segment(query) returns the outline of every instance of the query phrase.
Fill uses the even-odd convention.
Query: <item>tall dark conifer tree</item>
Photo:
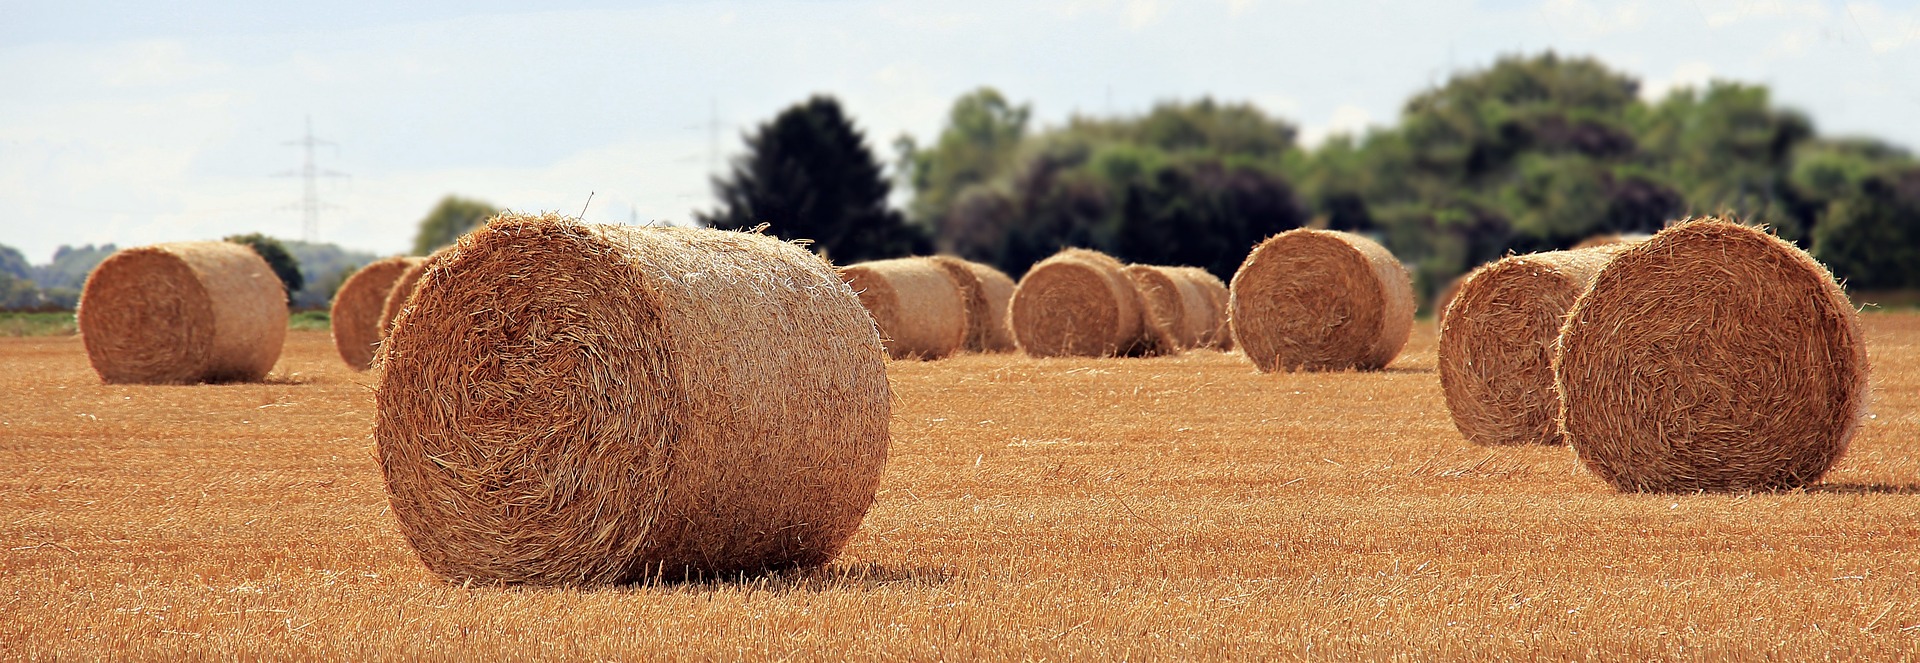
[[[714,188],[721,202],[719,209],[695,215],[697,221],[712,228],[742,230],[768,223],[768,232],[784,239],[808,239],[839,264],[927,252],[930,242],[919,228],[907,224],[903,216],[886,203],[891,188],[859,129],[855,128],[834,98],[817,95],[786,110],[745,138],[749,153],[736,160],[728,176],[714,180]]]

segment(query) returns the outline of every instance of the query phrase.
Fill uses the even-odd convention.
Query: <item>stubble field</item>
[[[341,364],[324,332],[294,332],[272,383],[182,387],[101,386],[76,338],[0,339],[0,658],[954,659],[1292,658],[1915,659],[1920,652],[1920,313],[1866,315],[1874,371],[1871,411],[1849,453],[1821,485],[1802,492],[1742,495],[1620,495],[1585,473],[1565,448],[1489,449],[1469,446],[1451,426],[1439,392],[1432,325],[1422,321],[1408,350],[1384,373],[1259,375],[1243,357],[1210,352],[1137,360],[1043,360],[993,355],[888,365],[896,397],[891,464],[864,527],[833,566],[811,572],[592,591],[454,586],[429,575],[397,533],[373,456],[371,378]]]

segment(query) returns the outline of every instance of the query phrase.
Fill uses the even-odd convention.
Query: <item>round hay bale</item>
[[[1034,357],[1080,356],[1105,357],[1139,354],[1153,350],[1143,319],[1141,296],[1125,273],[1125,266],[1110,256],[1095,251],[1068,248],[1034,265],[1017,285],[1010,304],[1009,319],[1019,349]]]
[[[1645,241],[1652,236],[1646,234],[1632,233],[1619,234],[1615,232],[1590,236],[1576,244],[1572,249],[1581,249],[1594,248],[1616,244],[1633,244]]]
[[[339,355],[352,368],[363,371],[370,368],[377,343],[384,337],[386,328],[383,316],[383,309],[396,281],[411,267],[425,261],[415,257],[392,257],[373,262],[358,270],[343,282],[334,297],[329,314],[331,335]]]
[[[1384,247],[1362,236],[1339,231],[1296,229],[1272,237],[1255,247],[1234,276],[1230,289],[1231,325],[1236,343],[1261,371],[1375,370],[1385,367],[1399,352],[1410,336],[1415,306],[1408,272]]]
[[[1594,249],[1549,252],[1509,257],[1483,266],[1455,282],[1460,284],[1440,331],[1438,371],[1448,409],[1457,428],[1472,443],[1486,445],[1558,444],[1561,440],[1555,423],[1560,404],[1553,390],[1552,349],[1570,308],[1617,251],[1608,246]]]
[[[960,288],[967,302],[969,326],[964,349],[976,352],[1009,352],[1016,348],[1007,319],[1007,310],[1014,288],[1014,281],[1004,273],[991,266],[950,256],[936,256],[930,259],[940,267],[946,270]]]
[[[1767,490],[1800,487],[1818,480],[1843,454],[1863,412],[1868,384],[1868,357],[1855,310],[1827,270],[1800,249],[1759,230],[1713,218],[1674,225],[1643,243],[1624,250],[1599,272],[1591,288],[1576,301],[1561,332],[1555,362],[1555,383],[1561,398],[1559,427],[1586,467],[1620,490],[1668,492]]]
[[[889,356],[898,359],[941,359],[964,347],[969,333],[969,304],[973,290],[971,276],[957,277],[935,261],[925,258],[901,258],[866,262],[840,268],[840,274],[857,294],[878,327]]]
[[[1169,353],[1197,347],[1202,334],[1209,332],[1213,322],[1209,309],[1211,305],[1205,293],[1177,268],[1135,264],[1125,267],[1125,273],[1139,292],[1144,305],[1143,320],[1157,353]]]
[[[261,380],[270,372],[282,351],[289,317],[285,289],[266,261],[245,245],[222,241],[161,243],[118,251],[94,268],[88,277],[77,309],[77,326],[94,369],[106,383],[175,384]]]
[[[880,341],[870,318],[828,263],[798,247],[756,234],[687,228],[588,225],[553,214],[500,216],[436,256],[381,349],[375,432],[379,460],[400,530],[429,569],[453,581],[590,585],[658,578],[679,579],[823,564],[835,555],[858,527],[874,496],[887,455],[890,396]]]
[[[394,320],[405,306],[409,297],[415,289],[431,258],[425,257],[410,265],[393,283],[382,306],[380,323],[384,338],[385,331],[390,330]]]
[[[1205,297],[1207,304],[1208,326],[1199,335],[1197,347],[1206,347],[1228,352],[1233,346],[1227,311],[1230,299],[1229,289],[1223,281],[1205,269],[1194,267],[1175,267],[1174,270],[1184,275]]]
[[[1472,272],[1453,278],[1436,293],[1430,305],[1437,326],[1443,326],[1448,308],[1455,299]],[[1479,269],[1483,269],[1488,265],[1482,265]]]

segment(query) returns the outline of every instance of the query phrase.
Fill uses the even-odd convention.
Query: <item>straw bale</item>
[[[385,332],[383,309],[396,281],[410,268],[423,262],[422,258],[397,256],[370,263],[358,270],[343,282],[336,293],[330,309],[330,329],[338,354],[354,370],[367,370],[371,365],[375,349]]]
[[[1034,265],[1017,285],[1010,305],[1009,318],[1019,348],[1034,357],[1078,356],[1121,356],[1151,353],[1155,349],[1143,319],[1144,302],[1118,260],[1097,251],[1068,248]]]
[[[158,244],[121,250],[98,265],[89,275],[79,302],[77,325],[94,370],[108,383],[181,384],[200,382],[256,381],[265,377],[277,362],[286,336],[289,315],[283,285],[266,261],[244,244],[208,241]]]
[[[1623,244],[1595,248],[1512,256],[1483,266],[1461,279],[1439,334],[1439,377],[1454,424],[1470,442],[1487,445],[1557,444],[1561,441],[1555,422],[1560,404],[1553,391],[1552,350],[1568,310]]]
[[[969,304],[973,290],[971,276],[957,276],[936,262],[927,258],[900,258],[859,263],[840,269],[841,275],[855,291],[877,325],[889,356],[898,359],[941,359],[964,347],[969,334]]]
[[[1437,326],[1443,326],[1448,308],[1455,299],[1472,272],[1453,278],[1436,293],[1431,303],[1432,311]],[[1483,265],[1479,269],[1484,269],[1487,265]]]
[[[1232,350],[1233,345],[1228,313],[1230,294],[1226,283],[1205,269],[1194,267],[1174,267],[1176,271],[1186,276],[1191,283],[1205,295],[1210,326],[1199,334],[1198,347],[1206,347],[1224,351]]]
[[[1651,237],[1650,235],[1637,233],[1609,233],[1590,236],[1575,245],[1573,249],[1584,249],[1624,243],[1631,244],[1642,242]]]
[[[375,433],[378,458],[401,532],[429,569],[453,581],[580,585],[716,576],[822,564],[834,557],[858,527],[873,499],[887,456],[890,398],[881,343],[871,319],[829,264],[805,250],[766,236],[709,229],[586,225],[565,217],[502,215],[434,257],[380,350]]]
[[[969,325],[964,349],[975,352],[1009,352],[1015,349],[1012,332],[1007,321],[1007,311],[1015,285],[1012,279],[994,267],[950,256],[936,256],[930,259],[947,271],[961,289],[967,303]]]
[[[1387,366],[1409,339],[1415,306],[1408,271],[1382,246],[1362,236],[1339,231],[1297,229],[1271,237],[1255,247],[1234,276],[1230,288],[1231,325],[1236,343],[1261,371],[1376,370]]]
[[[380,323],[383,334],[392,327],[393,321],[404,307],[432,258],[430,255],[409,266],[393,283],[382,306]]]
[[[1620,490],[1666,492],[1769,490],[1803,486],[1818,480],[1845,452],[1865,406],[1869,364],[1856,312],[1826,269],[1798,248],[1760,230],[1713,218],[1678,224],[1621,253],[1604,267],[1567,316],[1555,353],[1555,383],[1561,398],[1558,426],[1585,466]]]
[[[1198,347],[1202,336],[1212,331],[1214,319],[1210,311],[1212,305],[1205,292],[1180,268],[1136,264],[1125,267],[1125,273],[1139,292],[1145,305],[1143,318],[1157,353],[1169,353]]]

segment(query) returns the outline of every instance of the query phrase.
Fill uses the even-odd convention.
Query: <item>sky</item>
[[[1431,0],[1420,2],[1233,0],[1045,0],[918,3],[821,0],[774,2],[544,2],[465,1],[276,3],[212,1],[147,2],[0,0],[0,241],[43,263],[60,244],[112,243],[123,246],[251,232],[300,239],[302,190],[303,138],[311,121],[317,167],[342,175],[319,179],[319,240],[382,254],[407,251],[419,219],[445,194],[478,198],[509,209],[580,214],[594,222],[684,223],[714,204],[710,181],[740,149],[742,134],[813,93],[834,94],[858,122],[879,158],[890,163],[898,135],[933,141],[954,98],[986,84],[1031,107],[1040,125],[1059,125],[1075,114],[1138,114],[1160,101],[1201,97],[1250,102],[1299,126],[1304,144],[1391,124],[1405,99],[1459,71],[1486,67],[1499,56],[1547,51],[1596,58],[1641,80],[1646,98],[1717,79],[1767,84],[1779,103],[1809,113],[1823,135],[1871,135],[1914,149],[1920,137],[1920,1],[1710,0],[1591,2],[1579,0]]]

